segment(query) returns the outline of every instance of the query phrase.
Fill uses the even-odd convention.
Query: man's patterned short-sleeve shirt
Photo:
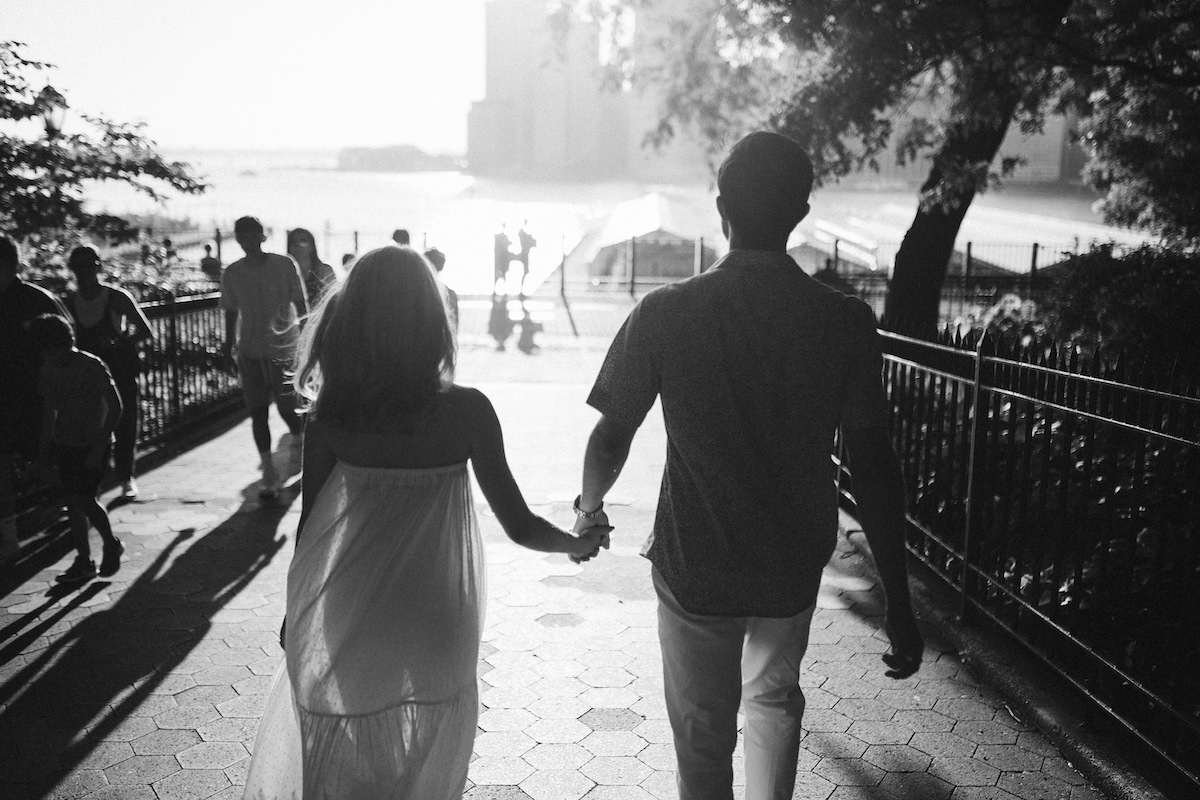
[[[645,552],[686,611],[709,615],[782,617],[798,613],[815,601],[822,569],[835,547],[837,504],[832,448],[836,428],[857,429],[886,425],[887,413],[881,382],[882,359],[872,311],[865,303],[831,290],[805,274],[788,255],[776,252],[733,250],[705,274],[652,291],[632,311],[611,346],[587,402],[612,421],[631,428],[639,426],[657,398],[661,397],[668,442],[665,468],[653,534]]]

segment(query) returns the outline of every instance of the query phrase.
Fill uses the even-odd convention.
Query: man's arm
[[[117,289],[118,312],[131,322],[135,330],[131,338],[135,341],[153,339],[153,331],[145,314],[129,292],[123,289]]]
[[[582,511],[590,512],[600,508],[604,497],[619,477],[627,458],[636,429],[623,426],[602,415],[590,435],[585,453],[582,486],[579,505]]]
[[[892,652],[883,658],[891,670],[888,677],[903,678],[915,673],[920,665],[924,644],[912,607],[908,583],[905,542],[905,496],[900,465],[884,427],[843,431],[861,524],[866,535],[885,594],[885,629],[892,646]]]
[[[602,508],[603,499],[619,476],[627,459],[636,429],[616,423],[612,419],[602,415],[589,437],[584,459],[582,486],[577,510],[588,513],[579,514],[573,527],[573,532],[579,533],[595,526],[609,526],[609,520]],[[589,560],[591,556],[570,558],[577,563]],[[609,538],[606,532],[601,545],[607,549],[609,545]]]
[[[238,316],[238,311],[235,309],[226,309],[225,316],[225,334],[221,352],[226,359],[232,358],[232,353],[237,330]]]

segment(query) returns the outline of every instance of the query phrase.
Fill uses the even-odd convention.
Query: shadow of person
[[[184,529],[166,542],[151,564],[126,585],[119,580],[91,582],[62,604],[63,588],[56,587],[0,633],[12,642],[0,649],[1,663],[20,663],[0,682],[0,745],[11,755],[0,778],[0,796],[19,785],[18,796],[41,796],[70,774],[73,781],[88,772],[71,774],[86,760],[100,770],[112,765],[104,748],[134,740],[160,727],[152,718],[136,715],[147,700],[156,696],[143,713],[176,713],[196,707],[177,705],[174,696],[200,683],[192,675],[212,669],[233,684],[237,674],[253,675],[247,666],[223,667],[195,649],[214,628],[218,614],[274,559],[287,539],[277,529],[293,497],[282,497],[270,506],[247,503],[211,531],[194,539],[194,529]],[[279,652],[271,647],[274,633],[263,630],[245,654],[266,661]],[[232,636],[240,627],[222,618]],[[174,723],[162,727],[197,727]],[[53,607],[52,616],[40,618]],[[218,650],[228,646],[220,639]]]

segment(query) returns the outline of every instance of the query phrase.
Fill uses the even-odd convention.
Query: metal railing
[[[161,446],[183,431],[206,420],[211,414],[235,407],[240,403],[240,384],[236,376],[221,367],[220,354],[224,336],[224,314],[218,306],[219,294],[213,293],[183,298],[173,298],[142,304],[154,332],[154,341],[143,346],[143,369],[141,377],[141,420],[138,443],[140,449]]]
[[[1079,689],[1093,705],[1141,739],[1188,780],[1200,787],[1200,548],[1200,399],[1193,388],[1156,382],[1132,367],[1060,348],[1012,345],[991,337],[949,338],[933,343],[881,331],[885,350],[885,385],[891,409],[893,441],[904,465],[909,503],[909,550],[959,592],[963,618],[988,619]],[[844,495],[852,504],[852,479]]]

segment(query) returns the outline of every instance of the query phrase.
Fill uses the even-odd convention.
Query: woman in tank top
[[[66,305],[75,323],[78,348],[100,357],[108,367],[121,397],[123,412],[115,432],[114,463],[117,477],[122,485],[122,496],[128,499],[136,498],[138,491],[134,473],[139,416],[139,378],[141,367],[137,342],[152,338],[153,332],[145,315],[130,293],[121,287],[99,281],[103,264],[96,249],[90,246],[78,246],[71,253],[67,264],[76,278],[76,291],[67,298]]]

